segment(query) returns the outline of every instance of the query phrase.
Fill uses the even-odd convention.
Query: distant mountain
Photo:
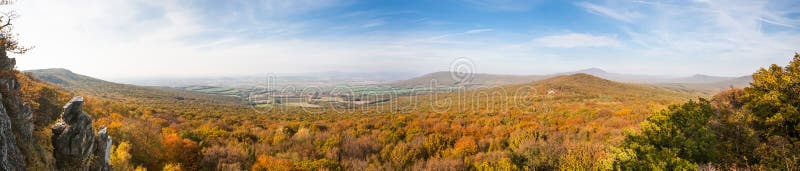
[[[678,78],[665,81],[665,82],[674,83],[712,83],[725,81],[732,80],[736,79],[738,77],[728,77],[714,76],[699,74],[695,74],[697,75],[689,76],[691,77]]]
[[[546,78],[549,76],[531,75],[510,75],[488,74],[478,73],[471,76],[469,81],[465,82],[461,80],[455,80],[451,74],[451,72],[442,71],[427,74],[406,80],[389,83],[390,86],[397,87],[412,87],[429,86],[432,80],[436,81],[437,85],[444,86],[448,86],[461,85],[477,87],[490,87],[502,85],[525,83]]]
[[[636,83],[650,83],[657,82],[668,79],[668,77],[661,76],[643,75],[623,74],[615,73],[611,73],[601,69],[597,68],[591,68],[571,72],[559,73],[553,75],[568,75],[581,73],[583,74],[587,74],[599,77],[605,79],[621,82]]]
[[[472,80],[467,83],[462,83],[458,82],[452,78],[450,72],[436,72],[409,79],[390,83],[389,85],[395,87],[413,87],[428,86],[432,80],[437,80],[437,85],[446,86],[461,85],[471,87],[492,87],[530,82],[567,75],[583,74],[590,75],[607,80],[625,83],[648,84],[676,91],[691,93],[698,93],[707,95],[715,93],[726,88],[735,87],[741,88],[749,84],[752,79],[750,76],[736,77],[730,77],[714,76],[698,74],[687,77],[675,77],[652,75],[621,74],[608,72],[599,68],[590,68],[582,70],[545,75],[511,75],[489,74],[480,73],[474,75]]]
[[[82,87],[88,85],[103,85],[114,84],[114,83],[90,77],[74,73],[66,69],[60,68],[55,68],[51,69],[31,70],[24,72],[30,73],[33,77],[46,82],[60,86],[66,88],[73,88]]]
[[[732,79],[724,80],[712,83],[710,83],[719,86],[725,86],[742,88],[743,87],[749,86],[752,81],[753,81],[753,77],[750,75],[746,76],[737,77]]]
[[[460,99],[462,97],[484,97],[482,98],[467,98],[460,102],[465,106],[485,108],[481,110],[508,109],[498,106],[486,105],[488,99],[490,104],[529,104],[535,108],[529,110],[556,110],[577,112],[581,110],[604,111],[610,111],[614,112],[633,109],[633,113],[637,113],[636,117],[642,118],[653,110],[661,109],[667,105],[685,101],[696,97],[696,94],[679,92],[651,85],[617,82],[586,74],[578,73],[576,74],[555,76],[530,82],[498,86],[482,89],[475,89],[464,92],[457,92],[440,94],[438,99],[443,103],[449,103],[444,100]],[[411,101],[416,101],[420,107],[433,103],[428,99],[400,98],[400,103]],[[574,106],[588,106],[592,107],[583,108]],[[546,116],[553,113],[543,112]],[[513,110],[528,110],[530,109],[510,109]],[[521,99],[520,95],[528,95]],[[607,115],[602,117],[611,117]]]
[[[568,75],[577,73],[581,73],[588,74],[607,79],[620,82],[637,83],[646,83],[650,84],[665,83],[711,83],[723,81],[736,79],[736,77],[728,77],[714,76],[699,74],[687,77],[662,76],[656,75],[645,75],[627,74],[611,73],[601,69],[597,68],[591,68],[570,72],[560,73],[554,75]]]
[[[232,104],[239,103],[239,99],[234,97],[218,96],[164,87],[157,87],[139,86],[126,84],[122,84],[111,82],[74,73],[66,69],[57,68],[55,69],[46,69],[23,71],[34,78],[48,83],[60,86],[67,90],[74,92],[103,98],[121,100],[151,100],[163,102],[198,103],[225,103]]]
[[[633,97],[644,99],[651,99],[647,97],[649,96],[657,98],[680,99],[691,97],[691,95],[662,88],[656,86],[643,84],[623,83],[601,78],[590,74],[579,73],[575,74],[558,76],[526,84],[525,86],[541,87],[555,92],[580,94],[581,96],[598,97],[628,98]]]
[[[582,73],[596,76],[600,75],[604,75],[611,74],[606,71],[599,68],[587,68],[589,69],[585,69],[576,71],[563,74],[560,75],[569,75],[577,73]]]
[[[742,88],[748,86],[752,80],[752,76],[744,76],[740,77],[737,77],[714,82],[706,83],[666,83],[656,84],[657,86],[669,89],[676,91],[690,93],[696,93],[706,95],[711,95],[715,94],[720,91],[732,88]]]

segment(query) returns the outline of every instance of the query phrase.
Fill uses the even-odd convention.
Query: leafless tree
[[[13,53],[22,54],[26,52],[33,47],[26,47],[19,44],[19,40],[17,39],[18,35],[12,31],[13,29],[12,21],[18,17],[15,11],[5,11],[0,14],[0,45],[4,50],[4,51]],[[0,0],[0,5],[9,5],[14,2],[11,0]]]

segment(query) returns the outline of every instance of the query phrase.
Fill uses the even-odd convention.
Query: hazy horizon
[[[37,46],[25,55],[16,55],[19,70],[64,68],[83,74],[104,79],[231,76],[279,73],[345,72],[358,73],[397,72],[421,74],[447,70],[454,59],[463,57],[473,60],[478,73],[525,75],[566,72],[596,67],[614,73],[646,75],[690,76],[696,74],[733,77],[751,74],[760,67],[775,63],[783,66],[798,49],[794,45],[800,44],[800,11],[792,8],[798,2],[726,2],[704,1],[681,2],[607,1],[485,1],[481,0],[447,1],[369,1],[331,0],[277,1],[266,0],[249,2],[183,1],[160,2],[100,1],[71,1],[67,2],[21,1],[10,6],[20,17],[14,25],[23,44]]]
[[[394,77],[387,81],[396,81],[414,78],[437,72],[452,72],[450,71],[434,71],[422,73],[406,72],[352,72],[330,71],[309,72],[287,73],[259,73],[241,74],[219,75],[201,75],[179,76],[143,76],[121,77],[100,77],[93,75],[73,71],[67,68],[45,68],[39,69],[22,70],[26,71],[52,69],[65,69],[78,74],[113,82],[133,84],[146,82],[149,81],[162,81],[172,79],[180,79],[175,81],[182,81],[198,79],[211,79],[234,78],[261,78],[277,76],[278,77],[287,77],[298,76],[302,77],[317,76],[324,74],[338,75],[393,75]],[[478,72],[473,74],[511,75],[522,76],[539,76],[556,75],[594,69],[599,69],[610,74],[619,74],[635,76],[649,76],[654,79],[677,78],[686,78],[700,75],[720,77],[726,77],[735,78],[749,75],[751,74],[741,75],[716,75],[700,74],[700,73],[688,75],[661,75],[611,72],[602,68],[593,67],[591,68],[587,68],[554,72],[540,73],[512,73],[508,74],[504,73],[496,73]],[[370,80],[374,82],[379,80]]]

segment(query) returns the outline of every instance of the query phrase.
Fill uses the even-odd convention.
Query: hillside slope
[[[732,88],[742,88],[748,86],[753,79],[752,76],[743,76],[730,79],[725,79],[713,82],[703,83],[669,83],[655,84],[656,86],[680,92],[697,94],[706,96],[710,96],[715,94],[721,91],[726,90]]]
[[[572,74],[574,75],[559,76],[535,82],[529,85],[531,86],[543,89],[554,90],[558,92],[569,93],[582,96],[591,97],[595,97],[606,96],[624,99],[651,99],[647,97],[655,99],[684,98],[688,95],[667,90],[653,86],[641,84],[623,83],[613,81],[587,74]]]
[[[497,92],[505,92],[506,100],[514,101],[514,103],[527,103],[532,107],[545,105],[554,106],[564,106],[564,110],[570,110],[593,106],[596,109],[606,109],[614,111],[625,109],[637,110],[643,114],[655,109],[674,103],[684,101],[695,96],[649,85],[640,84],[622,83],[609,80],[587,74],[573,74],[550,78],[529,83],[504,86],[482,90],[475,91],[475,93],[481,93],[498,94]]]
[[[77,74],[65,69],[43,69],[39,70],[24,71],[35,78],[51,84],[60,86],[67,90],[86,94],[100,98],[111,100],[118,100],[142,102],[142,100],[147,100],[153,103],[175,103],[179,104],[194,103],[214,103],[233,104],[240,103],[240,99],[233,97],[211,95],[176,89],[163,87],[149,87],[115,83],[98,79],[83,75]]]

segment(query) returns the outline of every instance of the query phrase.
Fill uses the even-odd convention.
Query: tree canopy
[[[614,168],[624,170],[648,170],[657,169],[680,170],[692,170],[701,167],[722,167],[796,170],[800,164],[800,113],[800,54],[795,54],[793,59],[785,68],[774,64],[767,68],[762,68],[753,74],[753,82],[743,90],[734,89],[720,93],[711,101],[702,99],[672,106],[668,109],[657,113],[647,119],[642,125],[640,133],[628,135],[624,143],[616,151]]]

